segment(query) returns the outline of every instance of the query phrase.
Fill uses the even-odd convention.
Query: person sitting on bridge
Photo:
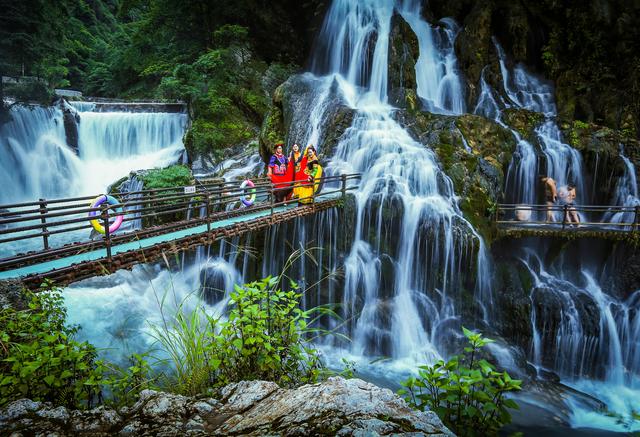
[[[579,226],[580,222],[580,219],[574,204],[576,196],[576,188],[574,184],[569,184],[565,187],[561,187],[559,191],[559,195],[561,199],[562,204],[566,206],[566,210],[564,220],[564,222],[572,224]]]
[[[277,203],[283,202],[291,191],[291,188],[287,189],[288,185],[282,183],[286,175],[289,162],[288,158],[283,153],[283,143],[278,143],[275,147],[274,155],[270,159],[267,170],[267,175],[272,181],[276,190],[273,194]]]
[[[544,175],[540,175],[540,181],[544,184],[545,192],[545,201],[547,206],[546,211],[546,221],[550,222],[554,221],[554,216],[552,208],[557,200],[557,193],[556,184],[555,180],[548,176]]]

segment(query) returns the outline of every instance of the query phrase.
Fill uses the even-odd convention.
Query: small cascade
[[[458,24],[452,19],[446,18],[441,21],[441,26],[434,28],[422,18],[422,2],[418,0],[408,0],[401,3],[398,11],[407,22],[418,38],[420,56],[417,60],[416,67],[417,93],[424,103],[426,110],[433,113],[460,114],[466,112],[466,104],[461,80],[457,65],[457,59],[454,48],[456,38],[459,28]]]
[[[624,154],[621,149],[620,156],[624,164],[624,171],[623,176],[618,179],[612,200],[612,204],[616,206],[621,206],[635,210],[635,208],[640,206],[640,199],[638,195],[638,184],[635,166]],[[601,221],[605,223],[634,223],[636,213],[633,211],[615,212],[607,211]],[[618,229],[621,227],[617,226],[614,228]],[[626,227],[630,229],[631,225]]]
[[[534,130],[544,159],[544,165],[540,166],[534,146],[521,138],[519,134],[513,130],[518,146],[508,171],[505,191],[510,202],[527,204],[538,203],[538,193],[541,188],[537,178],[538,173],[544,173],[555,179],[558,189],[572,183],[576,186],[577,196],[576,203],[581,203],[588,198],[585,191],[583,165],[580,153],[562,141],[561,134],[555,119],[557,115],[553,87],[528,72],[523,64],[518,64],[511,68],[507,64],[506,54],[498,42],[494,38],[494,44],[498,53],[503,82],[503,89],[509,101],[501,101],[503,108],[515,107],[541,113],[545,118],[544,122]],[[496,109],[500,107],[493,97],[493,93],[483,76],[481,80],[481,95],[475,110],[479,114],[490,116],[506,127]]]

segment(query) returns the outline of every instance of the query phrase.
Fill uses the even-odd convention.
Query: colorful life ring
[[[90,207],[93,208],[97,208],[105,202],[110,205],[116,205],[120,203],[117,199],[112,196],[108,195],[100,195],[91,202]],[[122,207],[119,207],[115,210],[117,214],[114,222],[109,225],[109,234],[114,233],[121,226],[124,217],[122,213],[123,211]],[[97,218],[90,221],[91,224],[96,231],[102,234],[105,234],[105,229],[101,222]],[[101,214],[97,211],[92,211],[88,213],[90,217],[96,217]]]
[[[256,196],[256,191],[254,183],[250,180],[246,179],[248,180],[243,181],[239,188],[244,192],[240,197],[241,202],[247,207],[251,206],[255,202]],[[243,194],[247,187],[251,188],[249,191],[250,194]]]

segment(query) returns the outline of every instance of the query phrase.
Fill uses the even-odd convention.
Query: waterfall
[[[441,111],[462,112],[464,100],[456,71],[452,45],[455,35],[451,21],[445,29],[435,29],[421,19],[419,2],[367,1],[338,1],[332,3],[319,37],[320,50],[312,64],[316,71],[324,74],[325,87],[337,86],[345,102],[356,111],[352,124],[343,135],[327,168],[328,173],[349,171],[362,173],[362,182],[355,196],[356,215],[353,243],[345,260],[343,303],[348,318],[353,318],[348,333],[352,340],[351,353],[357,356],[388,355],[398,360],[431,361],[440,356],[450,323],[460,317],[455,305],[461,285],[463,255],[467,246],[476,244],[478,251],[478,268],[483,272],[488,268],[483,245],[476,243],[479,238],[458,210],[451,181],[441,170],[432,151],[414,140],[393,118],[393,108],[387,104],[386,86],[390,24],[394,9],[399,11],[417,35],[420,45],[420,58],[415,68],[420,97]],[[392,275],[383,279],[382,264],[387,265],[384,275]],[[322,107],[322,101],[315,101],[312,107]],[[381,280],[388,284],[388,289],[381,288]],[[327,95],[319,91],[316,98]]]
[[[457,59],[454,48],[455,40],[460,26],[452,19],[446,18],[441,21],[442,26],[434,28],[424,21],[421,15],[423,2],[416,0],[405,0],[399,7],[399,12],[411,27],[418,39],[420,53],[416,65],[417,93],[424,103],[427,110],[436,113],[445,113],[460,114],[466,112],[466,104],[461,80],[457,67]]]
[[[62,111],[57,107],[38,107],[14,106],[10,112],[10,121],[0,126],[0,142],[6,152],[0,154],[0,180],[7,189],[0,191],[0,202],[30,201],[40,198],[68,197],[102,192],[111,183],[133,170],[165,166],[176,162],[183,149],[182,138],[186,124],[186,114],[170,113],[93,112],[93,104],[71,103],[78,111],[79,157],[67,146]]]
[[[529,357],[535,366],[555,370],[568,385],[603,400],[609,408],[627,420],[636,408],[640,385],[637,337],[632,337],[638,330],[640,305],[637,292],[624,302],[604,293],[596,278],[595,269],[585,260],[565,264],[562,258],[551,266],[544,264],[540,254],[549,249],[544,243],[526,242],[521,260],[534,281],[530,292],[532,337]],[[528,72],[523,64],[509,67],[504,49],[494,40],[499,59],[504,99],[487,84],[483,70],[480,82],[480,94],[474,112],[492,119],[512,132],[517,142],[517,147],[507,172],[505,191],[507,201],[514,203],[539,203],[538,194],[541,188],[537,178],[537,173],[545,173],[555,179],[558,188],[571,183],[576,184],[577,196],[576,203],[580,204],[591,198],[587,190],[581,153],[564,143],[556,120],[557,113],[552,86]],[[536,145],[532,144],[504,123],[502,110],[508,108],[524,109],[542,114],[543,120],[535,129]],[[592,410],[574,399],[570,399],[571,423],[574,427],[596,427],[622,431],[622,425],[612,418]],[[613,205],[633,207],[639,205],[635,167],[625,156],[621,155],[624,165],[624,174],[617,182]],[[603,221],[618,222],[633,222],[633,213],[618,213],[606,212]]]
[[[556,120],[557,114],[553,86],[529,73],[524,65],[518,64],[511,68],[507,65],[506,55],[500,44],[494,38],[494,45],[498,54],[504,90],[509,102],[502,102],[505,108],[513,107],[524,109],[542,114],[545,118],[544,122],[534,130],[544,158],[544,166],[539,166],[538,159],[534,146],[522,139],[518,133],[513,130],[518,146],[508,170],[507,183],[505,190],[510,201],[514,203],[537,203],[540,184],[537,178],[537,173],[545,173],[555,180],[558,188],[571,184],[575,184],[577,193],[576,203],[582,203],[586,198],[582,158],[579,152],[563,142]],[[505,126],[496,110],[498,106],[494,99],[490,98],[491,93],[483,75],[481,83],[481,93],[476,112],[487,116],[491,115],[496,121]]]
[[[0,143],[4,151],[0,155],[0,203],[28,202],[43,198],[77,197],[101,193],[111,184],[135,170],[166,166],[177,162],[184,149],[182,139],[188,116],[183,113],[94,112],[95,104],[73,103],[78,130],[78,155],[67,144],[64,116],[60,105],[53,107],[29,106],[13,106],[9,114],[10,120],[0,126]],[[15,243],[5,243],[0,250],[1,256],[42,248],[42,241],[38,239],[29,239]],[[87,237],[83,230],[72,234],[58,234],[50,237],[51,248]],[[128,187],[130,192],[140,187],[139,183],[135,186]],[[34,224],[22,222],[12,226],[20,226]],[[135,221],[130,226],[135,227],[140,224]]]
[[[31,201],[41,198],[47,198],[78,194],[78,183],[75,179],[81,171],[82,162],[66,144],[62,113],[58,107],[22,106],[13,106],[9,113],[9,121],[0,125],[0,144],[2,150],[0,160],[0,203],[7,203]]]
[[[638,195],[638,185],[636,171],[632,162],[625,156],[621,149],[620,156],[624,164],[624,171],[623,176],[618,179],[612,200],[612,204],[616,206],[620,206],[633,209],[640,206],[640,199]],[[635,211],[616,212],[608,211],[603,215],[602,222],[607,223],[634,223],[635,217]],[[616,225],[615,229],[621,228]],[[630,225],[625,228],[630,228]]]

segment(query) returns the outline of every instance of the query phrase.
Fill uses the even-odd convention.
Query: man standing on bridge
[[[554,221],[554,217],[552,209],[557,200],[557,189],[555,180],[548,176],[540,175],[540,181],[544,184],[545,190],[545,201],[547,206],[546,211],[546,221],[550,222]]]

